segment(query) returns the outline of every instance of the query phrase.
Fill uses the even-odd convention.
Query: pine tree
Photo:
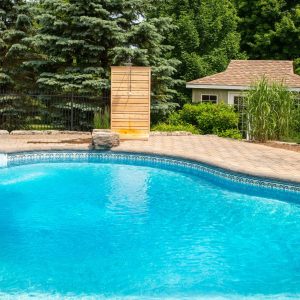
[[[41,61],[32,61],[31,64],[39,70],[38,80],[37,82],[40,87],[58,91],[93,91],[100,90],[108,84],[107,79],[108,47],[115,42],[117,29],[115,21],[109,17],[109,12],[97,1],[75,0],[66,1],[60,0],[41,0],[40,5],[35,7],[34,13],[36,17],[35,19],[38,25],[38,30],[36,35],[32,37],[31,42],[39,51],[42,55]]]
[[[163,94],[160,100],[166,100],[171,96],[173,82],[171,76],[175,71],[176,60],[167,59],[165,54],[170,48],[164,44],[165,36],[170,28],[170,21],[165,18],[148,18],[146,13],[151,7],[147,1],[135,0],[41,0],[40,4],[35,11],[36,19],[39,29],[36,35],[32,38],[31,43],[43,54],[43,60],[39,62],[33,61],[33,65],[39,63],[40,68],[38,83],[41,87],[65,91],[86,92],[99,92],[103,89],[109,87],[109,76],[110,66],[123,64],[130,61],[135,65],[152,66],[155,83],[154,88],[156,95]]]
[[[227,66],[231,59],[244,58],[245,56],[240,54],[240,36],[237,30],[238,20],[236,9],[229,0],[168,0],[161,3],[158,9],[159,15],[172,17],[174,24],[177,28],[169,37],[168,41],[174,48],[171,55],[182,62],[178,70],[177,77],[184,82],[215,73],[223,71]],[[181,89],[183,98],[186,90],[183,84]]]
[[[32,50],[26,41],[26,39],[32,32],[32,25],[27,5],[24,0],[2,0],[0,8],[0,88],[9,88],[22,89],[25,85],[29,85],[33,78],[31,70],[27,68],[24,63],[34,57]]]
[[[174,27],[171,23],[171,19],[167,17],[155,16],[148,13],[153,11],[154,7],[151,1],[137,0],[120,0],[114,9],[114,14],[118,16],[116,19],[120,32],[120,39],[117,47],[111,50],[114,56],[113,61],[114,64],[121,65],[125,63],[129,60],[135,65],[152,66],[152,77],[153,81],[152,88],[153,97],[152,98],[153,102],[164,102],[168,100],[172,100],[176,92],[173,88],[178,82],[173,77],[179,62],[178,60],[170,57],[169,53],[172,47],[165,43],[166,37],[172,31]]]

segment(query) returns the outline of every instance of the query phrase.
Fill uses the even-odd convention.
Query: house
[[[186,87],[192,89],[192,102],[208,102],[217,103],[222,101],[228,104],[236,104],[241,97],[243,97],[243,92],[250,89],[253,84],[264,76],[270,81],[282,82],[287,86],[290,91],[300,92],[300,76],[295,74],[292,61],[270,60],[232,60],[225,71],[217,74],[194,80],[186,84]]]

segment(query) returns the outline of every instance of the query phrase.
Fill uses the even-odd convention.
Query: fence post
[[[73,131],[74,127],[74,111],[73,113],[74,107],[74,95],[72,91],[71,98],[71,131]]]

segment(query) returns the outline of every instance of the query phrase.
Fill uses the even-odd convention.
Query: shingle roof
[[[271,81],[282,82],[290,88],[300,89],[300,76],[295,74],[293,68],[293,61],[273,60],[232,60],[227,68],[224,72],[191,81],[186,84],[190,87],[197,86],[202,86],[200,85],[215,87],[213,86],[244,87],[250,87],[255,81],[259,80],[262,76],[266,76]]]

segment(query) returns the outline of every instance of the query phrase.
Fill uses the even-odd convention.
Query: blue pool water
[[[39,299],[47,298],[120,299],[236,299],[245,298],[300,298],[300,206],[295,196],[287,192],[277,200],[275,196],[258,197],[259,187],[256,193],[240,193],[234,185],[228,188],[214,183],[205,176],[199,176],[164,168],[123,164],[112,161],[104,163],[71,162],[28,164],[0,169],[0,298],[17,297],[27,299],[35,296]]]

